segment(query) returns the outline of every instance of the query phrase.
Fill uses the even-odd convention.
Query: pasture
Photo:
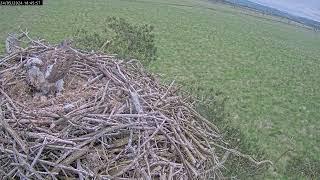
[[[156,41],[158,48],[158,59],[148,66],[149,70],[160,75],[166,83],[174,80],[186,90],[194,94],[210,96],[217,94],[228,98],[225,109],[228,114],[223,122],[234,128],[239,129],[245,138],[246,147],[245,152],[254,155],[256,147],[264,151],[264,158],[270,159],[275,163],[275,167],[268,170],[263,176],[273,179],[278,178],[284,179],[312,173],[320,173],[319,165],[320,161],[320,68],[320,34],[298,27],[274,21],[272,17],[262,18],[242,13],[241,10],[223,5],[215,4],[200,0],[142,0],[118,0],[70,1],[57,0],[45,1],[45,5],[38,7],[0,7],[0,41],[4,42],[7,33],[20,28],[28,28],[32,34],[56,43],[67,37],[71,37],[75,29],[81,28],[98,30],[105,26],[105,18],[110,15],[124,18],[133,23],[146,23],[155,26]],[[0,50],[4,51],[4,44],[0,43]],[[211,115],[208,110],[206,114]]]

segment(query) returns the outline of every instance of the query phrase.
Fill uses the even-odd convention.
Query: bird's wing
[[[39,90],[40,90],[41,87],[45,81],[44,75],[40,70],[38,67],[34,66],[32,66],[28,71],[27,82],[28,80],[29,85],[30,85],[35,88]]]
[[[57,59],[55,63],[53,65],[51,69],[51,70],[50,74],[46,77],[46,80],[50,83],[54,83],[59,80],[64,78],[65,76],[69,71],[70,67],[73,62],[73,58],[70,56],[65,56],[67,57]]]
[[[9,34],[7,38],[6,39],[5,43],[6,49],[6,53],[10,54],[15,52],[16,51],[18,46],[19,46],[19,42],[17,38],[16,39],[16,35],[13,34]]]

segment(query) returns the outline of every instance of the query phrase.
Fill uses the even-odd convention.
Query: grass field
[[[166,81],[174,80],[192,93],[210,95],[221,92],[229,98],[226,105],[226,110],[229,114],[228,121],[230,126],[240,129],[246,139],[253,147],[257,147],[265,152],[265,157],[275,162],[275,168],[268,171],[265,177],[276,179],[287,179],[298,176],[293,171],[300,174],[320,173],[320,168],[315,164],[320,164],[320,39],[320,34],[301,28],[246,15],[235,9],[222,5],[213,4],[199,0],[146,0],[142,1],[118,0],[70,1],[57,0],[53,1],[45,1],[45,5],[40,7],[0,7],[0,38],[3,43],[8,32],[17,30],[19,26],[30,29],[31,34],[56,42],[72,35],[72,31],[77,28],[98,29],[104,26],[104,19],[108,16],[116,16],[125,18],[134,23],[147,23],[155,26],[155,30],[159,56],[157,61],[151,63],[148,68],[153,72],[161,74]],[[253,149],[248,148],[246,152],[255,153]],[[0,44],[0,50],[5,46]]]

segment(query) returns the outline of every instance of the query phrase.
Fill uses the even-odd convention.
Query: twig
[[[28,153],[28,147],[27,145],[20,137],[10,126],[6,121],[6,120],[2,118],[1,117],[0,122],[2,126],[12,137],[19,145],[23,151],[23,152]],[[0,113],[2,114],[1,111]]]

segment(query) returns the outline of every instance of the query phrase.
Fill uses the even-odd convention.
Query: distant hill
[[[300,23],[310,27],[316,30],[320,30],[320,22],[312,20],[307,18],[294,15],[282,11],[274,8],[270,7],[246,0],[211,0],[211,1],[227,3],[228,4],[235,5],[243,7],[266,14],[280,17],[288,19],[292,21]]]

